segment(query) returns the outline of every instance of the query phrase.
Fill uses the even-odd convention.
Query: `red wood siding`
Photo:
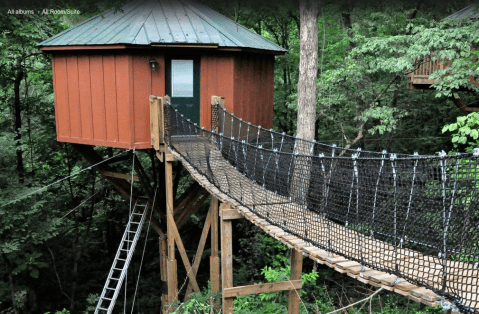
[[[230,54],[201,55],[200,68],[200,125],[207,129],[211,129],[211,96],[215,95],[224,97],[225,99],[226,109],[232,112],[234,111],[234,96],[234,57]]]
[[[265,128],[272,128],[273,121],[274,89],[274,56],[254,54],[242,54],[235,57],[234,72],[234,114],[244,120],[256,125],[260,125]]]
[[[165,91],[164,78],[164,58],[161,54],[155,55],[125,53],[105,54],[94,52],[70,52],[66,54],[53,54],[52,65],[54,82],[57,137],[58,141],[123,148],[150,148],[149,107],[149,95],[164,95]],[[155,57],[159,66],[159,71],[151,71],[149,61],[150,57]]]
[[[162,50],[134,51],[70,51],[53,54],[52,63],[54,82],[57,137],[59,141],[112,147],[145,149],[150,147],[149,106],[149,95],[165,95],[165,58]],[[239,52],[224,52],[220,53],[206,53],[201,56],[200,63],[200,125],[209,129],[211,125],[211,95],[225,96],[226,109],[247,121],[268,128],[272,127],[273,107],[274,56],[270,55]],[[158,71],[151,71],[149,59],[153,57],[157,61]]]

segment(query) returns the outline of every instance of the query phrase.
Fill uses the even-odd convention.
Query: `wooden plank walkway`
[[[180,140],[174,138],[174,147],[188,157],[190,162],[186,161],[177,151],[170,151],[185,167],[196,181],[222,202],[230,202],[240,214],[270,235],[290,247],[301,251],[306,255],[320,264],[324,264],[359,281],[407,296],[412,300],[431,306],[440,306],[440,297],[432,291],[385,272],[374,270],[367,267],[362,267],[360,263],[316,247],[291,233],[311,239],[318,243],[328,243],[330,248],[338,252],[346,252],[348,256],[362,260],[381,268],[393,271],[396,267],[400,272],[422,280],[421,284],[440,289],[443,282],[442,259],[430,256],[425,256],[419,252],[403,248],[398,248],[326,219],[321,215],[302,208],[285,197],[273,193],[254,183],[238,171],[222,157],[220,152],[216,151],[212,143],[203,138],[194,138],[195,149],[191,149],[193,139],[184,137]],[[471,293],[478,293],[479,279],[479,270],[473,265],[456,261],[448,261],[446,265],[448,272],[447,280],[454,283],[452,287],[448,287],[450,292],[466,291],[460,296],[471,299]],[[275,222],[279,225],[287,227],[286,231],[251,212],[248,206],[264,217],[277,217]],[[215,178],[214,185],[192,167],[193,163],[200,172],[213,174]],[[302,226],[305,217],[314,223],[310,226]],[[469,302],[468,306],[479,309],[479,302]],[[235,200],[240,200],[242,204]]]

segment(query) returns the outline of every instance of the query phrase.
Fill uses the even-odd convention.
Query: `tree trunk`
[[[315,139],[316,103],[316,90],[318,66],[318,28],[319,0],[300,0],[300,54],[298,88],[298,109],[296,135],[299,139],[311,141]],[[291,176],[290,195],[293,201],[304,206],[308,204],[308,195],[310,179],[311,162],[311,158],[302,156],[295,155],[294,161],[293,172]],[[297,141],[295,145],[295,151],[301,155],[308,155],[311,150],[311,145],[309,142]],[[307,229],[305,233],[307,236]]]
[[[16,144],[16,151],[17,163],[16,170],[19,178],[19,182],[22,183],[24,182],[25,171],[23,163],[23,156],[21,148],[20,149],[22,136],[20,130],[22,126],[21,114],[20,91],[20,85],[24,75],[24,71],[21,65],[22,58],[20,56],[17,60],[17,73],[14,82],[14,106],[15,128],[15,135],[14,139]]]
[[[74,240],[72,245],[73,251],[73,273],[71,286],[70,311],[74,312],[76,304],[76,295],[78,284],[78,270],[80,261],[83,255],[83,251],[88,241],[87,240],[92,223],[95,203],[95,196],[96,173],[94,169],[91,172],[92,177],[91,198],[90,207],[88,215],[86,218],[87,223],[85,229],[80,236],[80,217],[77,216],[75,211],[74,214],[75,223]]]
[[[319,0],[300,0],[300,56],[299,69],[298,92],[298,104],[297,127],[296,135],[305,140],[314,140],[314,135],[316,112],[316,89],[318,65],[318,28]]]
[[[4,254],[2,254],[4,259],[7,266],[7,268],[9,283],[12,305],[13,309],[13,313],[16,314],[18,313],[18,309],[17,304],[15,298],[15,294],[16,292],[14,283],[13,278],[13,272],[12,274],[13,268],[10,261],[6,255]]]

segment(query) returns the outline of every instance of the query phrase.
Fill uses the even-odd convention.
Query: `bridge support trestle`
[[[233,234],[232,229],[232,220],[244,218],[242,214],[228,203],[222,203],[220,206],[221,238],[222,280],[223,313],[228,314],[233,313],[233,308],[234,298],[237,296],[289,290],[289,299],[288,314],[298,314],[300,302],[300,291],[302,287],[302,282],[301,278],[303,257],[302,252],[292,249],[291,262],[291,271],[290,280],[286,281],[233,287],[233,255],[232,240]]]

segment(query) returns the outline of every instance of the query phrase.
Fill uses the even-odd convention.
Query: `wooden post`
[[[165,178],[167,214],[167,239],[168,253],[167,270],[168,274],[167,278],[168,284],[168,302],[170,304],[176,300],[178,292],[177,267],[177,262],[175,258],[175,240],[174,229],[172,229],[177,227],[173,226],[174,222],[173,213],[174,209],[173,204],[173,194],[172,163],[171,158],[169,162],[167,157],[165,160]]]
[[[218,132],[219,126],[218,124],[219,120],[218,111],[216,108],[216,103],[217,101],[221,108],[224,108],[225,104],[224,97],[218,96],[212,96],[211,99],[211,104],[212,108],[211,113],[211,130],[216,132],[217,134]]]
[[[214,296],[220,289],[220,259],[219,254],[218,221],[218,199],[211,195],[210,207],[211,219],[211,246],[210,269],[211,292]],[[215,307],[219,306],[215,303]]]
[[[292,249],[291,262],[291,272],[290,281],[297,280],[301,280],[302,271],[302,267],[303,257],[302,252],[295,250],[297,249]],[[301,288],[297,289],[291,290],[289,292],[289,299],[288,314],[299,314],[300,298],[300,292]]]
[[[165,119],[164,115],[165,109],[165,105],[166,101],[170,102],[170,98],[167,96],[163,97],[157,97],[158,101],[158,110],[159,130],[159,141],[160,145],[164,145],[165,141],[164,137],[165,133]]]
[[[167,312],[168,296],[167,272],[167,242],[166,238],[159,237],[160,264],[161,294],[161,299],[162,313],[163,313]]]
[[[156,97],[152,95],[151,94],[149,98],[150,104],[150,123],[151,143],[152,147],[157,151],[158,151],[160,146],[159,143],[159,133],[160,135],[159,126],[159,101],[158,97]]]
[[[223,310],[223,313],[228,314],[233,313],[233,305],[234,297],[225,297],[225,288],[233,288],[233,263],[232,240],[232,220],[225,220],[221,219],[221,257],[222,279]],[[231,209],[231,203],[222,203],[220,206],[220,212],[223,212],[225,210]]]
[[[163,97],[163,101],[161,104],[162,111],[161,126],[162,124],[161,132],[162,134],[161,139],[163,144],[167,141],[167,136],[169,136],[169,132],[167,135],[167,129],[168,131],[171,129],[171,125],[170,117],[169,115],[165,116],[164,111],[165,113],[165,106],[170,103],[171,103],[171,98],[167,95]],[[164,144],[163,146],[166,153],[166,148]]]

